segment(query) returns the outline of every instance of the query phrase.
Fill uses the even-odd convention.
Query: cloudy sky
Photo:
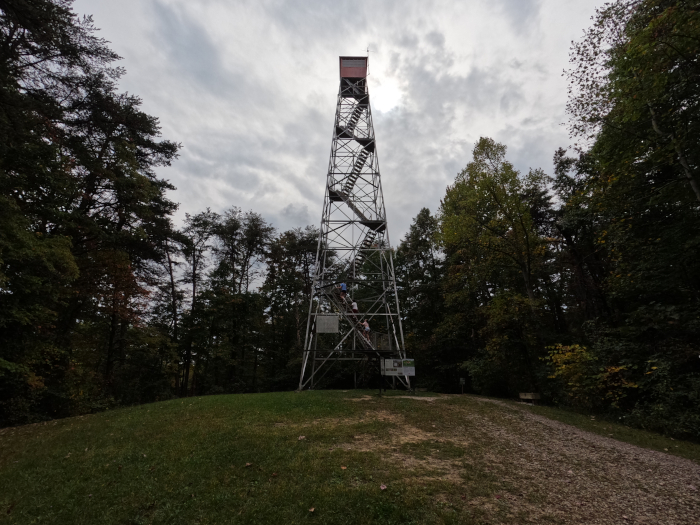
[[[522,173],[535,166],[551,172],[553,150],[569,144],[565,126],[566,81],[561,72],[567,67],[570,41],[580,38],[600,0],[121,0],[75,0],[74,9],[78,14],[92,14],[101,34],[122,57],[127,74],[121,81],[122,89],[141,96],[144,110],[160,119],[164,137],[183,144],[180,159],[159,174],[179,188],[170,197],[181,204],[177,219],[209,207],[218,212],[233,206],[259,211],[279,229],[318,223],[320,219],[338,86],[338,56],[370,54],[369,85],[389,227],[394,245],[405,233],[412,219],[423,206],[435,211],[447,186],[469,161],[473,144],[481,136],[489,136],[508,145],[508,157]]]

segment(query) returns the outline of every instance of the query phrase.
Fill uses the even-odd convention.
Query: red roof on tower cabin
[[[358,57],[344,56],[339,57],[340,65],[340,78],[364,78],[367,76],[368,58],[363,56]]]

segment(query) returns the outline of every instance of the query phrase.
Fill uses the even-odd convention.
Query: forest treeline
[[[91,18],[77,18],[67,0],[2,1],[0,8],[0,421],[6,425],[83,413],[116,406],[205,393],[293,389],[299,366],[289,365],[298,355],[305,329],[310,273],[316,253],[317,231],[310,228],[278,233],[260,215],[233,207],[220,215],[209,210],[187,217],[182,228],[175,228],[171,218],[178,206],[166,196],[173,186],[156,175],[156,168],[167,166],[177,157],[179,144],[161,138],[157,119],[141,111],[139,98],[118,92],[117,83],[124,71],[114,65],[118,58],[96,34]]]
[[[417,361],[418,386],[455,393],[463,376],[472,392],[504,396],[539,391],[548,402],[618,418],[630,424],[685,437],[700,438],[700,153],[700,14],[695,1],[619,0],[599,10],[584,37],[572,46],[568,111],[575,147],[555,151],[552,172],[536,169],[519,174],[508,160],[506,146],[488,138],[479,139],[465,168],[448,188],[438,211],[421,210],[394,254],[407,350]],[[259,214],[233,207],[219,214],[208,209],[190,216],[177,228],[171,219],[178,206],[167,197],[173,187],[155,172],[176,159],[180,144],[161,138],[157,119],[141,111],[139,98],[118,91],[118,58],[96,34],[90,18],[78,19],[69,0],[3,1],[0,9],[0,423],[16,424],[181,396],[295,389],[297,384],[319,232],[313,226],[281,232]],[[328,378],[328,386],[350,386],[341,371]]]
[[[520,175],[507,160],[505,146],[483,137],[475,146],[472,159],[449,188],[435,216],[423,209],[397,252],[404,283],[403,303],[409,346],[432,388],[457,388],[459,376],[468,378],[474,392],[515,397],[520,392],[539,392],[552,403],[610,415],[629,424],[681,436],[700,439],[700,152],[700,7],[696,1],[616,1],[600,10],[582,40],[572,46],[568,111],[572,136],[578,143],[570,152],[560,148],[554,155],[554,171],[549,175],[538,169]]]

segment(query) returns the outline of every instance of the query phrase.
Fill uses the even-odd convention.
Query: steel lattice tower
[[[340,57],[340,83],[313,283],[313,291],[310,303],[299,389],[314,388],[336,362],[350,360],[361,373],[378,372],[380,358],[405,359],[404,342],[394,270],[385,211],[367,81],[368,57]],[[364,327],[360,324],[366,318],[371,328],[369,339],[364,336]],[[398,378],[406,387],[410,387],[408,376]],[[347,294],[344,298],[339,285],[346,282]],[[358,312],[353,314],[351,304],[357,302]]]

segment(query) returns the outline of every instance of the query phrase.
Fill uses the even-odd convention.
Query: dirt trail
[[[467,403],[445,403],[438,399],[428,404],[438,424],[434,431],[425,432],[408,423],[402,415],[393,416],[396,426],[385,441],[360,439],[349,447],[366,450],[375,449],[395,450],[409,435],[412,440],[446,441],[467,450],[463,460],[425,459],[419,461],[395,451],[393,458],[402,461],[408,470],[432,467],[440,479],[457,484],[463,483],[467,492],[469,488],[463,477],[468,469],[485,471],[495,475],[503,488],[497,502],[483,496],[465,498],[464,505],[474,505],[495,512],[509,506],[503,523],[618,524],[700,525],[700,465],[692,461],[639,447],[585,431],[529,412],[512,405],[482,398],[471,397]],[[478,410],[480,403],[490,404],[494,410]],[[386,417],[387,404],[383,404],[380,412]]]
[[[538,511],[558,517],[565,523],[618,524],[622,523],[675,524],[700,524],[700,465],[689,460],[647,449],[588,432],[517,408],[513,416],[503,415],[510,420],[510,424],[500,425],[483,417],[469,416],[487,433],[499,442],[513,471],[509,476],[515,481],[526,481],[531,490],[536,490],[545,496],[545,505]],[[513,410],[513,406],[491,400],[481,402],[494,403]]]

